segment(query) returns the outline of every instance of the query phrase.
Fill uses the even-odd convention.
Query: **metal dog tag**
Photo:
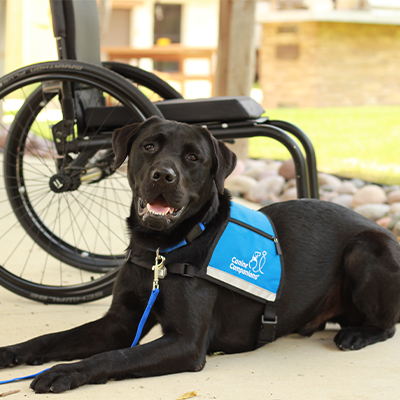
[[[158,278],[160,279],[164,279],[167,275],[167,268],[164,266],[162,266],[162,267],[158,269]]]
[[[152,269],[154,272],[153,287],[153,291],[157,288],[158,290],[159,286],[158,281],[160,279],[164,279],[167,274],[167,271],[165,265],[164,266],[165,261],[165,257],[159,255],[159,250],[158,248],[156,252],[155,265],[153,265]]]

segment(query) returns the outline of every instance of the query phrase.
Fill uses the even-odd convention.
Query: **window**
[[[299,30],[297,25],[280,25],[282,26],[278,26],[277,32],[280,34],[289,33],[298,33]]]
[[[170,43],[181,43],[181,24],[182,6],[178,4],[164,4],[156,3],[154,9],[154,43],[157,44],[163,38],[169,39]],[[177,61],[154,61],[154,69],[165,72],[175,72],[179,71],[179,65]]]
[[[170,39],[171,43],[181,43],[181,12],[182,6],[177,4],[164,4],[156,3],[154,10],[154,43],[157,43],[158,39],[162,38],[166,38]]]
[[[277,45],[276,48],[276,58],[279,59],[294,60],[298,58],[300,53],[299,46],[298,44],[287,44],[283,45]]]

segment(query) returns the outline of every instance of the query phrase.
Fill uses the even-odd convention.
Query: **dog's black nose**
[[[177,176],[175,172],[172,168],[159,168],[155,170],[151,173],[151,178],[154,182],[171,184],[172,183],[176,181]]]

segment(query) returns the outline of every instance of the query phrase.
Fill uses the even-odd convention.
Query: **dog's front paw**
[[[11,346],[0,348],[0,368],[4,368],[24,364],[37,365],[43,364],[43,360],[42,355],[36,355],[26,347],[25,348],[21,345],[14,345],[16,346]]]
[[[17,360],[18,358],[16,351],[13,350],[13,347],[9,346],[11,347],[4,347],[0,348],[0,368],[4,368],[17,365],[19,364]]]
[[[30,386],[36,393],[49,393],[47,392],[59,393],[76,388],[88,383],[106,383],[107,379],[97,379],[93,377],[90,377],[90,368],[84,366],[82,362],[70,364],[59,364],[42,373],[33,380]]]

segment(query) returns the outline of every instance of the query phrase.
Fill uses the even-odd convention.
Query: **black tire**
[[[57,88],[60,82],[66,82],[73,87],[85,88],[81,91],[87,98],[87,93],[101,93],[100,97],[124,106],[133,120],[141,121],[152,115],[161,115],[157,108],[135,87],[122,77],[104,68],[74,61],[58,61],[29,66],[9,74],[0,80],[0,101],[7,117],[14,117],[9,130],[3,122],[0,126],[8,132],[4,155],[4,173],[5,187],[0,189],[0,199],[4,212],[0,213],[0,218],[6,225],[0,236],[0,246],[4,247],[0,253],[0,284],[22,296],[48,303],[80,303],[104,297],[111,293],[116,267],[122,264],[127,240],[125,236],[125,219],[129,214],[130,192],[124,172],[117,171],[113,174],[104,175],[104,171],[110,171],[112,156],[109,133],[104,133],[103,122],[95,132],[92,127],[81,135],[84,146],[74,153],[68,152],[60,156],[49,126],[57,121],[62,115],[54,121],[49,116],[59,101],[57,90],[48,89],[49,85]],[[86,155],[88,144],[101,143],[96,139],[101,135],[105,147],[96,149],[94,154],[79,171],[77,180],[68,191],[57,192],[59,182],[54,183],[54,176],[58,177],[61,166]],[[16,99],[23,102],[18,112],[7,116],[7,110]],[[105,236],[116,235],[116,229],[123,233],[118,234],[118,246],[106,244]],[[90,180],[88,171],[100,164],[104,169],[97,173],[97,180]],[[99,190],[106,191],[113,186],[113,199],[99,195]],[[108,224],[110,218],[119,219],[119,228]],[[110,114],[120,111],[122,107],[106,107]],[[36,145],[39,137],[45,142],[44,148]],[[19,236],[10,245],[6,238]],[[20,253],[27,252],[27,257],[21,261]],[[74,135],[78,136],[79,128],[75,128]],[[40,119],[44,114],[46,119],[43,123]],[[30,268],[35,262],[41,265]],[[69,277],[78,274],[74,281]],[[9,206],[4,197],[6,191]],[[66,146],[72,146],[66,139]],[[79,125],[77,116],[74,122]],[[81,216],[85,221],[80,223]]]
[[[184,97],[170,85],[154,74],[128,64],[116,62],[104,62],[103,65],[106,68],[111,70],[132,81],[152,102],[162,100],[175,99]]]
[[[55,286],[39,284],[22,279],[0,266],[0,282],[3,287],[22,297],[46,304],[79,304],[98,300],[111,295],[115,279],[119,271],[120,267],[115,268],[94,281],[78,285],[64,286]]]

